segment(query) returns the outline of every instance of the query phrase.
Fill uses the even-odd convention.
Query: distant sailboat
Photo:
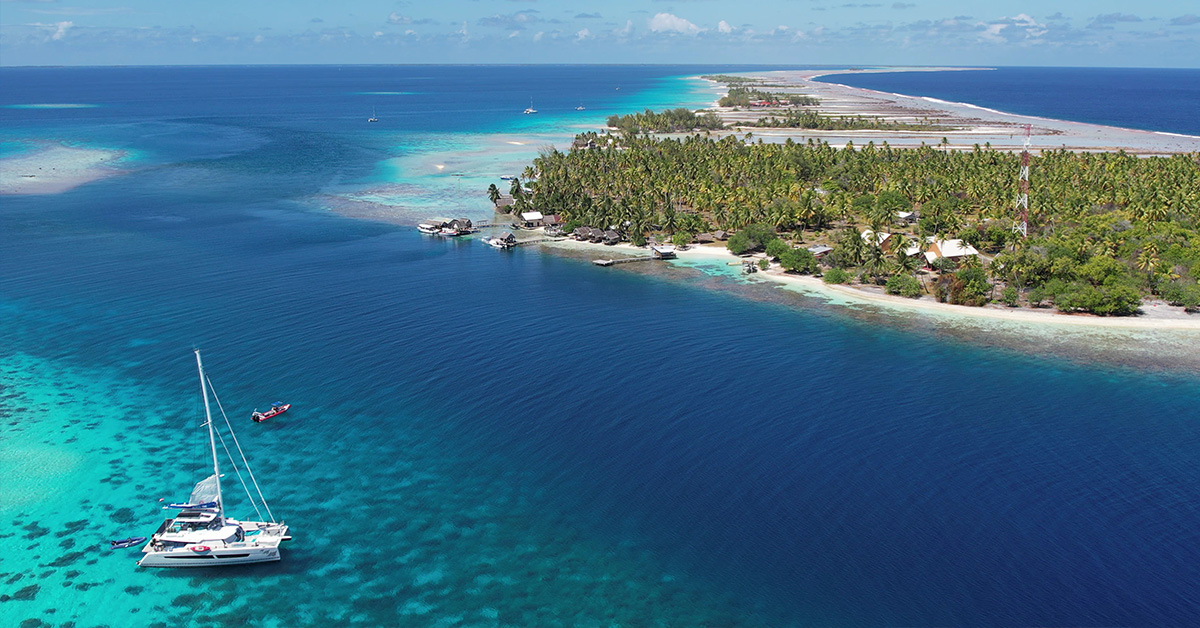
[[[531,97],[531,99],[530,106],[523,111],[524,114],[535,114],[539,112],[534,108],[533,107],[533,102]]]
[[[378,118],[376,117],[375,108],[373,107],[372,115],[371,116],[368,120],[369,124],[370,123],[378,122]]]
[[[582,111],[586,109],[581,101],[579,105],[574,109],[577,111]]]

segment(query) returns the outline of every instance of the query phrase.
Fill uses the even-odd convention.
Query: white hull
[[[167,520],[160,529],[143,548],[143,557],[137,564],[143,567],[209,567],[279,561],[280,557],[279,545],[290,538],[287,525],[262,522],[239,522],[231,520],[226,520],[227,527],[221,530],[237,529],[237,540],[211,540],[179,541],[184,538],[201,539],[214,536],[214,530],[194,530],[171,533],[173,520]],[[246,529],[257,531],[251,534],[244,534]]]
[[[142,567],[210,567],[280,561],[280,553],[278,548],[245,548],[227,547],[200,553],[183,548],[165,551],[154,551],[146,554],[137,564]]]

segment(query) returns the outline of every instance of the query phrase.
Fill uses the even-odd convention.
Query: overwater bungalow
[[[657,259],[672,259],[676,257],[676,250],[674,246],[670,244],[655,244],[650,247],[652,252],[652,256]]]

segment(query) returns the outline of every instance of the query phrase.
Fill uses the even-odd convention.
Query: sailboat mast
[[[217,454],[215,446],[215,438],[206,384],[199,348],[195,352],[207,424],[213,463],[213,472],[216,479],[216,485],[218,516],[220,523],[224,526],[224,518],[223,501],[221,493],[220,476]]]

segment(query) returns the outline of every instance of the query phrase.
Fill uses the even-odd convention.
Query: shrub
[[[1036,287],[1029,291],[1027,297],[1029,302],[1032,307],[1042,307],[1047,297],[1046,290],[1042,287]]]
[[[905,297],[914,298],[920,297],[923,291],[919,280],[910,275],[896,275],[888,279],[886,285],[886,292],[889,294],[900,295]]]
[[[1013,286],[1007,286],[1002,292],[1001,300],[1010,307],[1017,307],[1019,304],[1019,291]]]
[[[811,274],[817,271],[818,264],[816,258],[810,251],[803,249],[794,249],[789,247],[779,258],[781,266],[787,271],[805,274]]]
[[[849,280],[849,275],[845,270],[838,268],[834,268],[824,273],[823,282],[829,284],[846,284]]]
[[[765,248],[771,241],[777,239],[776,233],[768,226],[759,224],[752,224],[731,236],[727,242],[727,248],[736,255],[740,255]]]
[[[769,257],[780,259],[793,248],[781,239],[775,239],[768,242],[766,246],[766,252]]]

